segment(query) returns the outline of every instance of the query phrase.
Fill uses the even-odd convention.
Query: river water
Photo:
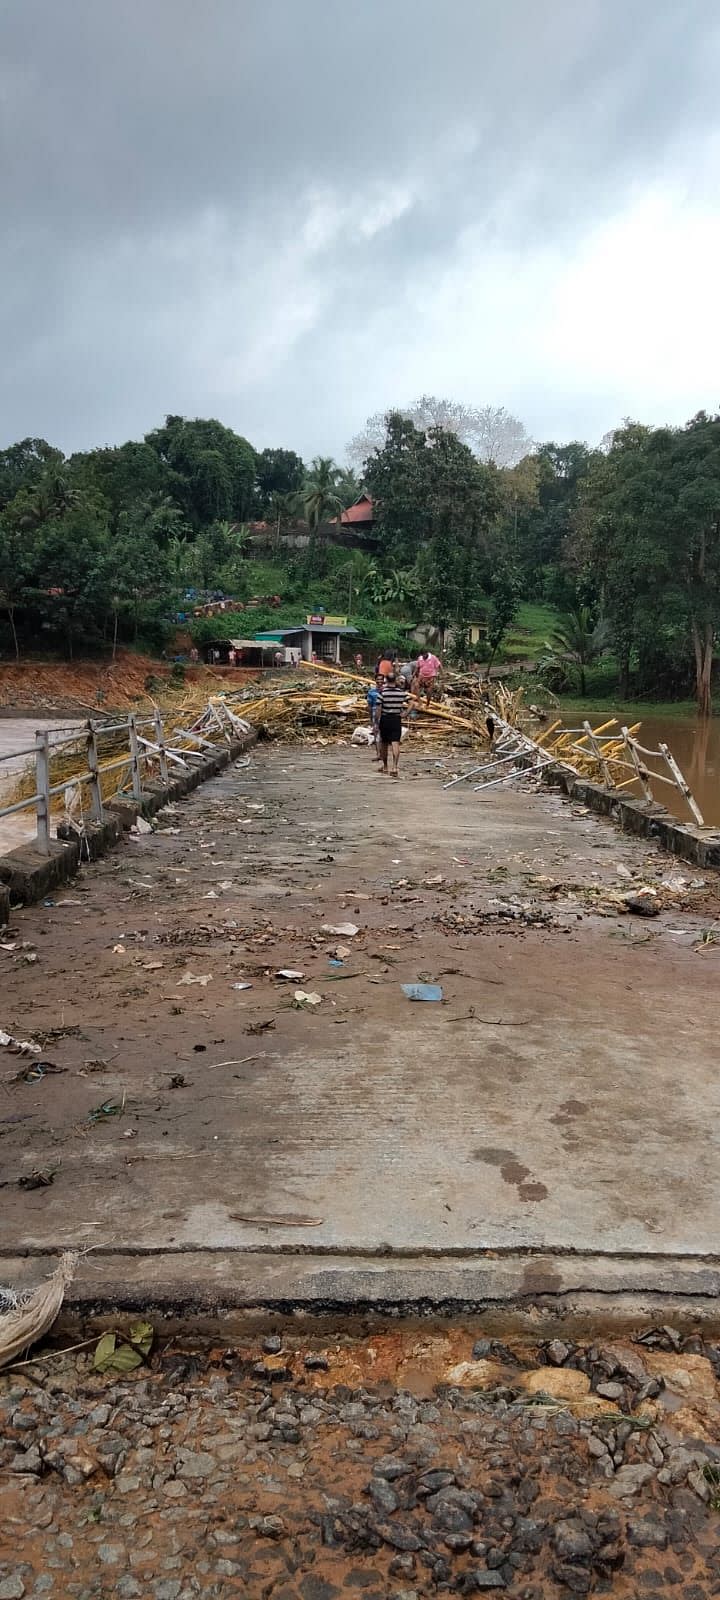
[[[645,749],[656,750],[660,742],[666,743],[683,774],[699,806],[706,824],[720,827],[720,717],[701,721],[693,717],[666,717],[649,715],[642,717],[642,724],[637,737]],[[662,782],[654,786],[657,799],[683,820],[692,821],[691,813],[679,791]],[[607,719],[607,713],[582,712],[596,727]],[[662,761],[647,762],[649,768],[664,771]]]

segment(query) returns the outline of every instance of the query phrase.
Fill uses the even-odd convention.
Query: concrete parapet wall
[[[546,768],[542,779],[549,785],[560,789],[573,800],[587,806],[589,810],[609,818],[624,831],[641,837],[655,839],[663,848],[701,868],[720,868],[720,830],[700,827],[679,821],[659,803],[628,797],[576,776],[570,767]]]

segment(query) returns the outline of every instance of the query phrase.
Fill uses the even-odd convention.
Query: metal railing
[[[172,729],[173,743],[168,742],[165,721],[158,707],[151,714],[139,717],[133,714],[116,721],[99,723],[89,719],[84,725],[74,728],[68,737],[53,742],[53,735],[66,730],[37,730],[33,746],[0,754],[0,778],[3,762],[16,763],[26,757],[33,774],[35,791],[0,807],[0,819],[25,812],[35,812],[34,846],[46,855],[50,853],[53,803],[59,795],[65,795],[64,815],[80,833],[84,833],[86,812],[83,796],[87,792],[87,812],[90,822],[103,823],[108,800],[128,795],[142,810],[144,780],[158,776],[163,786],[169,785],[171,766],[185,770],[232,737],[248,731],[249,725],[230,711],[221,699],[210,701],[188,729]],[[53,781],[53,764],[62,757],[70,769],[60,781]],[[118,783],[103,792],[108,774],[120,773]],[[114,749],[103,757],[101,746],[111,738]],[[21,770],[16,776],[20,784],[28,775]],[[118,754],[113,753],[119,744],[128,746]],[[79,818],[74,814],[79,796]],[[152,730],[152,738],[139,730]]]
[[[475,792],[537,775],[542,769],[555,765],[564,765],[577,770],[579,756],[586,767],[588,763],[601,775],[605,785],[612,792],[637,786],[646,800],[654,802],[653,785],[660,783],[669,786],[681,795],[698,827],[706,826],[701,810],[679,766],[666,744],[661,742],[657,750],[650,750],[640,744],[635,736],[640,726],[622,726],[618,734],[610,731],[618,726],[617,719],[611,718],[594,729],[586,719],[579,728],[565,728],[559,720],[551,725],[545,733],[535,738],[501,717],[494,707],[489,707],[496,729],[491,758],[448,781],[443,787],[449,788],[474,777],[483,780],[472,785]],[[658,771],[647,766],[647,759],[659,762],[666,770]]]

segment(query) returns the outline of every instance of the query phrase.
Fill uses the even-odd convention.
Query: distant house
[[[350,527],[359,532],[371,532],[374,524],[374,517],[373,502],[371,496],[364,491],[352,505],[341,513],[340,521],[342,525]]]
[[[419,622],[411,630],[408,636],[411,642],[415,642],[421,647],[435,650],[449,647],[453,644],[457,631],[455,627],[449,627],[445,633],[444,645],[440,629],[434,624]],[[468,643],[473,647],[481,646],[485,648],[487,641],[487,624],[485,620],[470,622],[467,626]]]

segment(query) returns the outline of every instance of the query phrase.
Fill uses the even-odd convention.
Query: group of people
[[[379,773],[397,779],[398,775],[402,730],[402,720],[408,701],[417,702],[423,695],[428,706],[440,686],[441,676],[441,663],[433,653],[426,649],[422,651],[415,662],[399,664],[395,652],[389,651],[379,657],[375,667],[375,681],[368,691],[367,699]]]

